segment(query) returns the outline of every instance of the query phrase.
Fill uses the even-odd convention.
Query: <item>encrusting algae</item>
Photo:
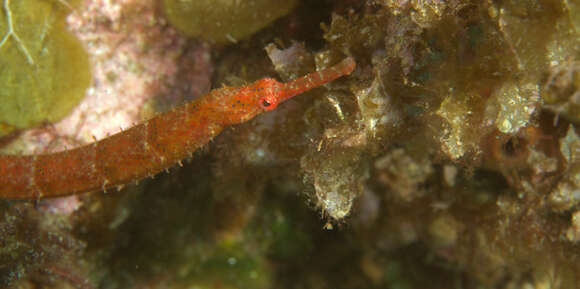
[[[93,193],[37,202],[1,201],[0,238],[0,285],[12,288],[288,288],[576,288],[579,280],[580,212],[580,171],[578,125],[580,6],[573,1],[398,1],[388,0],[288,1],[263,18],[274,6],[260,1],[215,1],[184,1],[182,5],[202,5],[198,11],[213,11],[210,26],[192,21],[191,33],[172,17],[176,4],[169,0],[147,5],[130,1],[110,1],[114,17],[100,23],[108,35],[130,40],[99,59],[142,59],[147,65],[130,66],[130,60],[109,73],[101,88],[116,96],[136,97],[115,82],[147,79],[149,86],[141,91],[143,112],[178,104],[189,98],[186,93],[228,86],[242,86],[268,76],[287,82],[308,72],[325,70],[349,55],[358,67],[352,74],[319,87],[245,123],[225,130],[180,167],[114,193]],[[75,6],[72,16],[105,19],[97,15],[99,0],[87,0]],[[75,30],[93,58],[91,37],[99,32]],[[91,142],[82,135],[53,133],[53,139],[81,139],[80,144]],[[246,26],[240,24],[241,14],[261,22]],[[154,55],[164,55],[165,61],[152,61]],[[239,10],[230,15],[233,2]],[[24,55],[16,46],[12,52]]]

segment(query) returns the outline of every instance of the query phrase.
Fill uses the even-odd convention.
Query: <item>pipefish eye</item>
[[[273,97],[269,96],[262,96],[258,101],[260,106],[265,110],[269,111],[275,109],[277,105],[276,101]]]

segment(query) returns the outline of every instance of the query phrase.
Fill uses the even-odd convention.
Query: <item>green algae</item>
[[[0,87],[0,137],[14,130],[22,129],[56,121],[65,116],[82,99],[91,79],[87,54],[79,41],[67,29],[64,21],[68,7],[62,7],[69,2],[29,0],[14,1],[4,0],[0,17]]]
[[[165,13],[171,24],[179,29],[188,36],[196,37],[200,37],[208,41],[217,43],[236,42],[251,35],[257,31],[265,27],[274,20],[287,14],[295,7],[296,0],[245,0],[241,1],[227,0],[218,1],[206,0],[164,0],[163,3]]]
[[[225,288],[267,288],[270,282],[268,279],[270,275],[267,264],[259,256],[255,256],[240,243],[228,244],[224,242],[211,251],[211,255],[207,256],[208,251],[198,255],[199,259],[192,259],[191,263],[194,267],[185,279],[187,285],[202,288],[214,288],[215,284],[219,284]]]

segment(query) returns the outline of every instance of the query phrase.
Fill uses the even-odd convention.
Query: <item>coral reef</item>
[[[106,116],[124,115],[124,127],[155,111],[162,111],[212,87],[243,84],[268,76],[286,81],[313,70],[325,68],[350,55],[358,62],[354,73],[281,104],[276,110],[225,131],[181,167],[113,193],[95,193],[36,203],[0,201],[0,285],[10,288],[323,288],[576,288],[580,280],[580,138],[578,134],[580,103],[580,5],[574,1],[554,0],[463,1],[377,0],[297,1],[253,26],[240,26],[241,12],[257,18],[273,6],[259,1],[216,1],[211,26],[204,31],[216,39],[178,27],[168,11],[174,1],[110,1],[86,0],[75,4],[67,22],[87,48],[96,82],[86,95],[112,95],[119,101],[105,109],[86,104],[77,108],[82,129],[68,130],[56,122],[52,139],[77,139],[72,144],[90,142],[92,130],[98,138],[116,130],[104,120]],[[23,132],[18,140],[3,141],[3,152],[15,151],[8,145],[50,151],[56,149],[32,131]],[[242,8],[231,13],[234,2]]]

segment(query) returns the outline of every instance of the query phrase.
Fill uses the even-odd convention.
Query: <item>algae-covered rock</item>
[[[296,0],[221,0],[217,1],[211,0],[163,0],[165,15],[173,25],[189,36],[196,37],[200,37],[208,41],[220,43],[227,42],[235,42],[246,37],[263,28],[276,19],[287,14],[294,8]]]
[[[22,129],[48,122],[53,122],[65,116],[79,102],[90,82],[88,56],[78,40],[66,30],[64,19],[66,9],[57,1],[23,0],[14,1],[3,0],[0,15],[0,87],[0,137],[16,129]]]

